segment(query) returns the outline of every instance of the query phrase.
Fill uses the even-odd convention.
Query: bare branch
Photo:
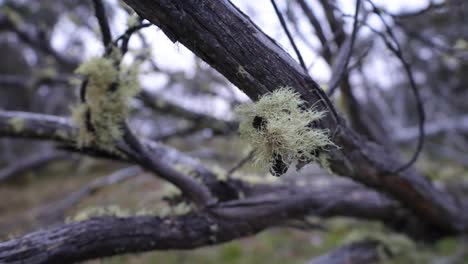
[[[0,136],[9,136],[50,140],[55,140],[73,147],[77,132],[77,128],[72,125],[68,119],[38,114],[33,114],[22,112],[14,112],[0,111]],[[136,157],[133,152],[128,152],[123,142],[117,143],[119,148],[121,148],[126,154],[131,155],[125,158],[117,156],[112,153],[107,153],[101,149],[96,152],[90,152],[99,155],[108,155],[115,158],[135,162],[147,169],[151,170],[163,178],[178,186],[183,192],[200,204],[206,205],[213,199],[210,197],[209,192],[203,185],[192,178],[184,175],[175,170],[167,164],[168,160],[160,153],[167,153],[169,150],[154,142],[147,142],[141,143],[139,139],[134,138],[133,146],[138,143],[139,148]],[[149,152],[145,149],[152,150]]]
[[[33,154],[29,156],[19,160],[19,161],[4,168],[0,170],[0,183],[7,180],[12,178],[14,176],[25,172],[31,170],[44,166],[54,161],[62,159],[69,158],[70,156],[69,154],[62,152],[53,151],[48,153]]]
[[[339,85],[345,76],[348,71],[348,65],[351,58],[352,53],[358,30],[359,23],[358,22],[359,12],[361,4],[361,0],[356,0],[356,6],[352,32],[350,37],[344,42],[340,48],[338,55],[333,64],[332,69],[332,76],[328,84],[329,89],[327,93],[328,96],[332,96],[335,90]]]
[[[142,143],[127,126],[125,126],[124,141],[135,151],[136,155],[132,157],[139,165],[157,174],[162,178],[170,182],[176,186],[198,206],[202,208],[208,205],[215,203],[216,199],[211,194],[210,190],[204,185],[195,179],[179,172],[159,158],[157,158],[151,153],[147,149]]]
[[[32,33],[25,29],[24,25],[17,25],[7,17],[0,15],[0,30],[8,30],[16,34],[21,41],[27,44],[33,48],[44,53],[52,56],[57,62],[63,66],[68,70],[73,70],[78,64],[78,62],[67,57],[55,50],[48,41],[46,41],[38,36],[38,33]]]
[[[440,120],[436,120],[425,124],[425,133],[426,137],[431,137],[438,136],[444,133],[452,133],[457,132],[465,134],[468,134],[468,115],[461,116],[452,118],[445,118]],[[419,137],[419,127],[404,127],[396,130],[396,132],[394,135],[394,140],[399,143],[406,143],[414,140]]]
[[[406,60],[403,53],[399,43],[391,28],[382,16],[381,12],[379,10],[371,0],[366,0],[371,4],[373,8],[373,12],[378,16],[384,25],[387,33],[393,42],[393,45],[383,34],[379,34],[387,47],[400,61],[407,76],[410,86],[415,98],[416,102],[416,107],[419,119],[419,123],[418,130],[419,134],[417,147],[409,161],[404,164],[400,165],[398,168],[393,170],[393,173],[398,173],[403,171],[411,167],[417,160],[422,150],[424,144],[425,134],[424,126],[425,118],[425,113],[420,94],[419,89],[413,76],[410,63]]]
[[[307,67],[299,50],[288,28],[285,20],[282,14],[277,5],[275,0],[271,0],[271,2],[274,8],[275,12],[277,16],[280,21],[281,25],[285,32],[296,54],[301,65],[305,72],[308,72]]]
[[[228,134],[236,131],[238,126],[238,122],[234,121],[227,121],[200,113],[194,112],[163,99],[164,98],[157,98],[149,92],[145,90],[143,90],[138,97],[148,107],[155,111],[166,114],[185,119],[194,122],[196,127],[204,128],[208,128],[212,129],[215,133],[224,134]]]
[[[297,1],[310,23],[313,27],[321,44],[323,52],[324,57],[327,62],[331,62],[332,58],[332,53],[330,48],[330,44],[327,39],[325,35],[324,31],[319,21],[315,15],[315,14],[310,8],[305,1],[306,0],[297,0]]]
[[[103,0],[93,0],[93,4],[95,11],[95,15],[98,21],[99,26],[101,30],[102,38],[103,43],[104,47],[109,47],[112,42],[112,36],[109,24],[107,18],[104,5],[102,1]]]
[[[80,189],[70,194],[64,199],[40,208],[37,211],[37,215],[42,224],[51,225],[63,221],[65,216],[66,211],[74,206],[85,198],[110,185],[122,182],[141,173],[142,169],[138,166],[131,166],[119,170],[107,176],[98,178]]]

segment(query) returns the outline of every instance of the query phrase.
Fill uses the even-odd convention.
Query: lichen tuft
[[[254,104],[245,104],[238,107],[235,111],[241,120],[239,129],[240,133],[240,137],[252,146],[254,150],[254,160],[256,164],[269,167],[271,172],[279,176],[284,173],[291,164],[295,161],[316,161],[320,162],[319,154],[326,150],[327,146],[334,145],[328,135],[328,130],[324,129],[318,129],[311,126],[312,122],[316,121],[324,117],[325,112],[313,110],[315,108],[304,109],[305,103],[298,94],[288,87],[281,87],[271,93],[264,95]]]
[[[14,132],[18,132],[17,133],[22,131],[24,127],[24,124],[25,120],[21,118],[13,117],[15,118],[10,118],[8,121],[9,125],[11,126]]]
[[[77,144],[80,148],[94,144],[103,149],[109,151],[115,151],[115,141],[121,138],[123,133],[121,127],[129,113],[129,100],[139,91],[138,74],[138,67],[131,67],[125,70],[118,70],[115,62],[120,60],[120,55],[113,51],[109,58],[93,58],[81,65],[75,72],[88,78],[86,89],[85,101],[72,108],[72,118],[74,122],[79,128],[79,135],[77,139]]]

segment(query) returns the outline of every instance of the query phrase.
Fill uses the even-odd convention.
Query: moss
[[[138,66],[118,71],[115,62],[120,61],[120,53],[113,51],[108,58],[93,58],[79,67],[75,72],[87,76],[88,80],[86,88],[85,102],[77,105],[72,109],[72,115],[74,123],[79,127],[80,131],[77,140],[78,147],[91,146],[89,145],[94,144],[100,148],[109,151],[115,151],[115,146],[114,142],[122,137],[123,133],[121,126],[129,114],[129,100],[139,91],[138,74]]]
[[[328,130],[312,128],[311,122],[319,120],[325,115],[325,112],[317,111],[312,108],[308,109],[302,109],[305,103],[298,94],[288,87],[283,87],[261,97],[255,104],[243,104],[235,110],[241,120],[239,131],[241,138],[253,147],[255,154],[254,161],[257,164],[282,171],[278,174],[283,174],[285,169],[295,161],[319,161],[324,159],[319,159],[319,154],[325,150],[327,146],[334,145],[330,140],[328,134]]]
[[[24,120],[20,118],[16,118],[16,117],[14,118],[10,118],[8,121],[9,125],[12,127],[14,132],[18,132],[17,133],[22,131],[24,127]]]

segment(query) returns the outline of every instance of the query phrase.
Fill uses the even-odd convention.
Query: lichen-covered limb
[[[244,14],[228,1],[206,0],[202,6],[196,0],[124,0],[139,14],[159,27],[174,41],[178,41],[184,45],[222,74],[251,98],[256,99],[280,86],[292,86],[311,105],[317,102],[318,110],[327,110],[317,92],[318,86],[288,54],[263,32]],[[434,187],[431,182],[413,168],[396,174],[390,173],[403,164],[392,152],[361,137],[352,130],[343,122],[337,124],[330,114],[320,121],[321,127],[329,129],[333,134],[333,142],[341,148],[330,152],[330,168],[338,174],[347,176],[392,196],[410,209],[423,220],[434,227],[434,231],[438,231],[448,234],[467,232],[468,228],[468,204],[458,203],[455,197]],[[239,74],[240,67],[244,71]]]
[[[368,240],[370,241],[363,241],[357,242],[337,248],[322,256],[313,259],[307,264],[372,264],[379,263],[383,258],[381,250],[380,249],[385,245],[383,245],[377,241]]]
[[[217,244],[253,235],[269,227],[278,225],[289,219],[296,219],[308,214],[328,216],[343,215],[386,217],[391,217],[399,211],[396,203],[378,194],[363,187],[355,188],[356,184],[349,181],[345,183],[341,182],[333,183],[324,188],[323,182],[316,185],[305,195],[306,188],[299,188],[296,194],[292,189],[288,192],[273,192],[273,195],[263,195],[248,198],[242,203],[235,205],[229,202],[217,204],[214,208],[192,212],[186,215],[161,218],[154,216],[146,216],[122,218],[110,217],[103,217],[61,225],[45,230],[38,231],[16,239],[0,243],[0,263],[15,263],[21,260],[25,263],[69,263],[82,261],[93,258],[154,250],[183,249],[191,249],[209,245]],[[219,214],[221,210],[241,211],[242,214],[231,215]],[[353,199],[347,199],[342,195],[348,192],[353,187]],[[278,208],[274,209],[271,201],[279,202]],[[338,192],[330,192],[331,188],[338,190]],[[256,212],[263,212],[255,217]],[[370,211],[364,213],[363,208]],[[375,201],[375,196],[381,197]]]
[[[49,140],[53,140],[73,146],[78,132],[78,129],[71,124],[68,119],[46,115],[21,112],[0,111],[0,136],[5,136],[31,138]],[[168,148],[160,144],[149,141],[142,141],[135,139],[141,145],[141,149],[145,149],[144,153],[140,152],[135,156],[119,157],[123,160],[130,161],[138,164],[177,186],[185,194],[199,202],[206,200],[210,198],[205,187],[191,177],[184,175],[173,169],[171,164],[179,162],[189,162],[194,163],[188,158],[181,158]],[[126,150],[124,142],[117,142],[117,147]],[[113,153],[106,153],[106,151],[101,149],[97,149],[98,153],[113,155]]]
[[[70,121],[66,118],[62,117],[25,112],[11,111],[4,111],[0,110],[0,136],[5,137],[18,137],[38,139],[59,141],[65,143],[72,143],[77,132],[76,128],[72,126]]]

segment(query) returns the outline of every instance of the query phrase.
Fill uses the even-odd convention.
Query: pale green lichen
[[[127,18],[127,27],[129,28],[137,26],[139,23],[139,18],[138,14],[135,13],[130,15]]]
[[[127,217],[130,215],[129,211],[120,207],[116,205],[109,205],[111,206],[99,207],[89,207],[82,210],[72,217],[67,219],[67,222],[75,222],[87,220],[94,217],[106,216]]]
[[[330,139],[326,129],[311,128],[311,122],[316,121],[324,117],[325,112],[321,111],[317,111],[313,108],[303,109],[305,103],[298,94],[288,87],[281,87],[271,93],[264,95],[254,104],[245,104],[238,107],[235,111],[241,120],[239,129],[241,138],[251,145],[254,150],[254,163],[264,166],[272,167],[276,159],[280,158],[287,166],[291,165],[294,161],[325,161],[324,156],[320,158],[319,154],[326,150],[327,146],[334,145]]]
[[[69,135],[66,131],[62,130],[59,130],[55,131],[55,136],[61,139],[65,139],[63,140],[69,139]]]
[[[139,91],[138,74],[138,66],[134,66],[127,69],[119,71],[115,64],[116,61],[120,61],[120,54],[114,51],[108,58],[93,58],[79,67],[75,72],[88,77],[88,82],[86,88],[85,102],[78,104],[72,108],[72,118],[74,122],[79,128],[79,134],[77,140],[77,144],[80,148],[94,144],[104,150],[113,151],[115,150],[114,142],[122,137],[122,131],[121,126],[129,114],[129,100]]]
[[[13,117],[15,118],[10,118],[8,121],[9,125],[12,127],[14,132],[18,132],[17,133],[22,131],[24,127],[24,119]]]

